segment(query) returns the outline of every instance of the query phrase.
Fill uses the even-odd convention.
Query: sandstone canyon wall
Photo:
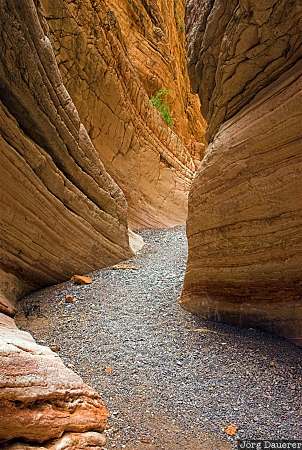
[[[242,325],[259,327],[277,333],[302,345],[302,82],[302,5],[300,1],[270,0],[259,2],[252,0],[189,0],[187,7],[187,26],[190,76],[195,90],[200,95],[203,113],[208,122],[207,138],[209,143],[199,172],[193,184],[189,199],[189,213],[187,227],[189,246],[189,258],[181,302],[184,307],[207,318]]]
[[[1,0],[0,19],[2,42],[0,53],[0,136],[1,155],[0,176],[1,211],[0,289],[5,296],[12,298],[18,297],[28,290],[63,280],[78,271],[86,272],[129,257],[132,253],[129,247],[127,220],[127,205],[123,193],[107,173],[79,117],[76,109],[62,81],[50,42],[45,33],[47,25],[32,1],[8,2]]]
[[[107,170],[124,192],[129,206],[129,223],[132,228],[169,226],[184,223],[187,212],[187,196],[194,172],[202,151],[203,125],[196,99],[190,92],[184,52],[184,33],[178,30],[173,3],[180,3],[176,14],[183,14],[183,2],[140,1],[90,0],[69,2],[65,0],[41,0],[50,29],[52,43],[64,83],[74,102],[81,118]],[[169,90],[168,102],[171,106],[174,124],[171,130],[150,103],[150,97],[161,87]]]
[[[181,0],[134,0],[130,1],[108,0],[109,5],[114,11],[118,19],[130,59],[149,97],[153,95],[159,90],[163,88],[168,91],[168,103],[171,109],[173,120],[173,129],[189,148],[191,154],[198,165],[203,155],[204,147],[204,135],[205,123],[200,113],[200,103],[197,95],[192,93],[188,73],[185,43],[185,2]]]

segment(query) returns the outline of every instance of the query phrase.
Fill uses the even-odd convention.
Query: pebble
[[[49,347],[53,352],[59,352],[60,350],[60,346],[57,344],[50,344]]]
[[[66,295],[65,298],[65,302],[68,303],[75,303],[76,299],[74,296],[70,295]]]

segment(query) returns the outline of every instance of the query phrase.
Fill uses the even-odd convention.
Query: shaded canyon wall
[[[0,219],[1,244],[0,249],[0,448],[28,448],[26,442],[53,449],[101,447],[105,441],[103,431],[106,425],[107,413],[98,393],[84,384],[80,378],[64,366],[59,357],[48,348],[36,344],[29,334],[17,329],[10,315],[14,315],[14,301],[30,290],[66,279],[76,271],[86,272],[118,261],[133,255],[129,242],[126,199],[120,189],[107,173],[79,117],[76,109],[62,81],[50,42],[46,35],[47,26],[37,5],[31,0],[0,0],[0,23],[1,37],[0,58],[0,145],[1,156],[0,177],[1,214]]]
[[[1,154],[0,177],[1,210],[0,287],[3,294],[12,299],[18,297],[29,290],[64,280],[77,271],[87,272],[131,256],[127,222],[127,204],[123,193],[106,171],[79,117],[76,109],[62,81],[50,42],[45,33],[47,25],[31,1],[22,1],[18,7],[14,1],[10,6],[3,0],[0,2],[2,43],[0,54],[0,138]]]
[[[300,1],[268,0],[261,2],[250,0],[225,2],[221,0],[188,0],[187,21],[189,66],[192,82],[201,99],[203,113],[208,122],[206,155],[190,192],[187,230],[189,245],[189,256],[181,302],[184,307],[207,318],[247,326],[259,327],[279,334],[301,345],[302,341],[302,130],[302,5]]]

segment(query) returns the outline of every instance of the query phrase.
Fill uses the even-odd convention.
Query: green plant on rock
[[[177,28],[179,32],[184,33],[185,29],[185,26],[183,20],[178,16],[176,16],[176,20]]]
[[[150,104],[158,110],[166,124],[170,127],[173,125],[173,119],[171,115],[170,108],[166,101],[167,96],[169,92],[166,88],[162,88],[156,92],[150,99]]]

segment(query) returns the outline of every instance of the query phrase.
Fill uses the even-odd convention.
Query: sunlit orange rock
[[[138,1],[92,0],[69,2],[65,0],[42,0],[50,31],[50,37],[64,82],[79,112],[80,117],[107,170],[124,192],[128,203],[129,224],[132,228],[169,226],[184,223],[187,215],[187,196],[194,173],[203,151],[203,124],[199,111],[197,98],[191,94],[185,58],[182,2],[163,1],[142,2]],[[162,88],[169,89],[167,101],[171,108],[174,124],[172,128],[167,125],[158,112],[150,103],[150,97]]]

